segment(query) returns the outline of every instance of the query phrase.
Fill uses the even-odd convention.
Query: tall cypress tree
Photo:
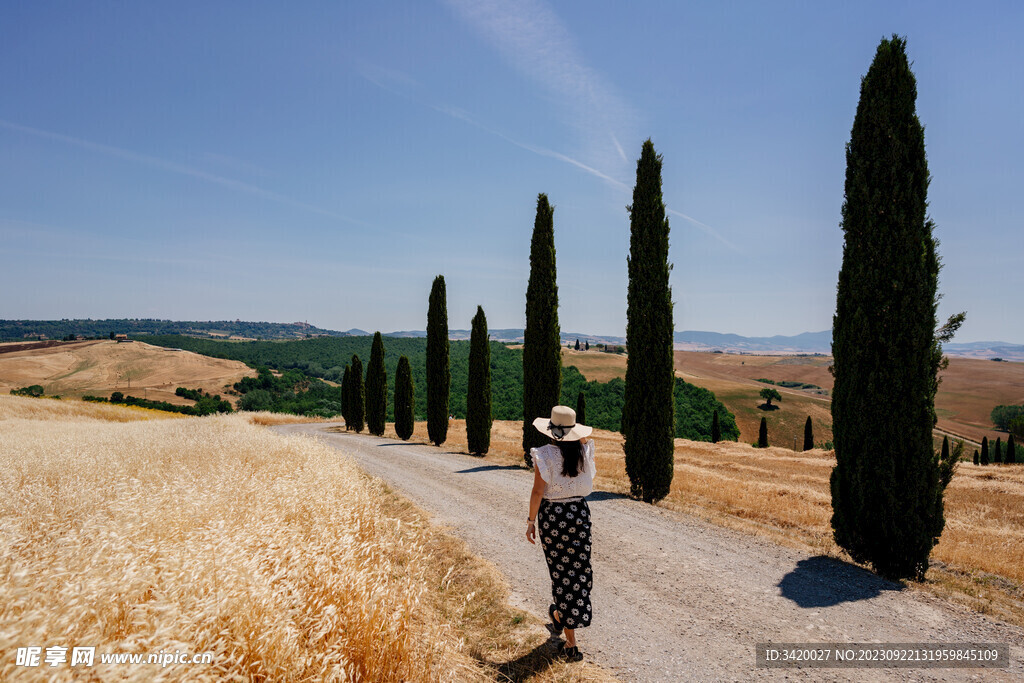
[[[627,323],[627,362],[621,430],[624,435],[625,464],[632,496],[651,503],[668,495],[673,476],[674,460],[674,415],[673,316],[668,262],[669,226],[662,197],[661,156],[656,154],[653,144],[649,138],[644,142],[638,163],[632,204],[629,208],[631,233],[628,266]]]
[[[429,298],[427,321],[426,367],[427,395],[427,417],[428,437],[431,442],[439,446],[446,441],[448,428],[450,384],[451,379],[449,357],[449,345],[445,279],[439,274],[433,282]]]
[[[768,443],[766,418],[762,417],[760,422],[759,429],[758,441],[757,448],[768,448]]]
[[[980,457],[979,452],[976,448],[973,455],[973,464],[975,465],[979,465],[980,463]]]
[[[944,436],[942,444],[940,457],[940,461],[946,461],[949,459],[950,451],[948,436]]]
[[[811,418],[812,417],[808,416],[805,423],[804,432],[804,436],[803,451],[807,451],[814,448],[813,435],[813,428]]]
[[[916,83],[907,58],[904,38],[883,39],[861,85],[860,98],[846,152],[847,165],[842,220],[844,243],[833,329],[834,383],[832,413],[837,464],[831,476],[834,538],[857,561],[870,563],[879,574],[892,578],[924,578],[929,555],[944,527],[942,488],[931,438],[935,421],[934,402],[942,356],[936,331],[937,281],[939,265],[931,220],[926,216],[928,177],[923,130],[915,111]]]
[[[366,376],[366,420],[368,431],[372,434],[380,436],[384,433],[387,409],[387,386],[386,369],[384,363],[385,350],[379,330],[374,336],[371,348],[371,353]]]
[[[361,361],[357,355],[353,355],[351,364],[350,383],[350,398],[349,398],[352,428],[358,433],[362,431],[364,427],[365,403],[365,394],[362,365]]]
[[[341,384],[341,405],[342,415],[345,422],[345,427],[346,431],[351,430],[351,383],[350,379],[351,373],[351,365],[346,363]]]
[[[414,430],[415,396],[410,364],[408,358],[404,355],[399,358],[396,372],[394,400],[395,426],[396,433],[401,440],[408,440],[412,435]]]
[[[578,393],[576,409],[576,421],[580,424],[587,424],[586,417],[586,401],[584,391],[579,391]]]
[[[1017,462],[1017,458],[1015,445],[1014,434],[1009,434],[1005,459],[1006,464],[1014,464]]]
[[[484,455],[489,450],[492,422],[492,404],[490,366],[490,350],[488,329],[485,313],[479,305],[472,322],[469,357],[468,361],[469,371],[466,401],[466,415],[467,445],[470,453]]]
[[[980,465],[986,465],[990,464],[989,450],[988,441],[987,437],[983,437],[981,446]]]
[[[715,411],[714,409],[711,430],[711,439],[712,443],[717,443],[721,441],[721,434],[720,421],[717,409]]]
[[[526,322],[523,351],[523,445],[525,463],[532,468],[531,448],[542,446],[548,442],[548,438],[533,427],[533,419],[550,416],[552,407],[558,404],[561,387],[561,356],[555,250],[553,227],[553,209],[545,193],[538,196],[530,254],[530,272],[526,296]]]

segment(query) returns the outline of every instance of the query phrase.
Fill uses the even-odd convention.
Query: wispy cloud
[[[573,166],[622,189],[629,190],[626,184],[597,169],[569,156],[542,146],[520,141],[497,129],[482,122],[477,118],[461,108],[430,101],[421,94],[423,89],[417,81],[403,72],[362,63],[359,67],[359,73],[367,80],[378,87],[392,94],[412,100],[423,106],[463,122],[487,133],[495,136],[517,147],[535,154],[557,160]]]
[[[717,230],[711,226],[687,215],[672,209],[666,209],[667,213],[680,217],[688,221],[732,250],[738,253],[743,253],[739,248],[727,239]]]
[[[584,167],[605,169],[604,176],[625,175],[628,171],[628,159],[615,134],[632,130],[636,115],[600,74],[586,64],[571,35],[559,18],[542,0],[523,0],[519,2],[503,2],[499,0],[445,0],[454,12],[521,73],[539,85],[560,108],[565,123],[575,129],[579,138],[579,150],[573,157],[582,157]]]
[[[274,202],[355,224],[366,225],[364,222],[336,212],[295,200],[285,195],[240,181],[174,162],[130,150],[28,126],[0,119],[0,127],[44,139],[52,140],[163,171],[187,176],[237,191],[247,193]]]

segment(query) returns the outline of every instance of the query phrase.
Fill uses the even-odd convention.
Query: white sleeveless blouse
[[[531,454],[535,468],[546,485],[543,498],[549,500],[588,496],[592,491],[595,462],[594,456],[595,448],[593,440],[588,440],[584,447],[584,457],[581,470],[575,478],[561,475],[563,463],[559,447],[553,444],[531,449]]]

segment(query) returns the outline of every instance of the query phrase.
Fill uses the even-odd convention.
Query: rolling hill
[[[175,396],[176,387],[200,388],[212,394],[223,394],[226,388],[246,376],[255,375],[254,371],[241,362],[208,357],[191,352],[158,347],[140,342],[119,343],[109,340],[64,343],[52,346],[15,344],[0,344],[0,392],[7,393],[12,389],[38,384],[43,386],[46,394],[73,397],[88,395],[109,396],[113,391],[181,405],[191,405],[192,401]]]

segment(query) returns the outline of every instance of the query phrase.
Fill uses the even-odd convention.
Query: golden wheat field
[[[550,661],[539,619],[508,606],[508,586],[494,567],[470,553],[462,542],[430,526],[416,508],[364,474],[335,450],[306,438],[281,436],[257,425],[295,420],[262,414],[157,419],[162,413],[69,401],[0,396],[0,680],[216,680],[293,681],[600,680],[608,677],[592,664],[574,665]],[[96,647],[93,667],[18,667],[14,652],[29,647],[75,647]],[[102,653],[168,653],[211,654],[209,664],[103,664]]]

